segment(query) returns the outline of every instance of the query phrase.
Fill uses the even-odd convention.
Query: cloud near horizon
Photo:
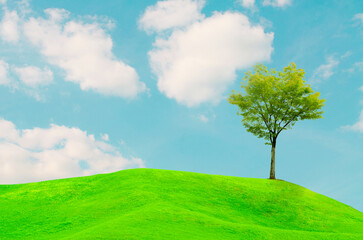
[[[93,135],[74,127],[69,127],[52,124],[49,128],[17,129],[15,125],[11,122],[0,118],[0,184],[10,184],[31,182],[72,177],[84,176],[101,173],[106,173],[131,168],[140,167],[144,167],[144,162],[139,158],[130,157],[126,158],[113,146],[105,142],[108,139],[96,140]]]
[[[269,61],[273,50],[272,44],[274,36],[274,33],[265,33],[262,26],[253,24],[249,21],[248,17],[238,12],[214,12],[212,16],[193,21],[195,22],[184,27],[174,28],[170,35],[165,36],[165,34],[157,35],[151,51],[149,51],[149,61],[153,72],[157,77],[159,91],[163,93],[169,98],[175,99],[179,103],[190,107],[197,106],[202,103],[218,103],[229,86],[233,83],[236,78],[236,71],[247,68],[258,62]],[[189,1],[191,5],[194,1]],[[153,16],[157,19],[157,14]]]

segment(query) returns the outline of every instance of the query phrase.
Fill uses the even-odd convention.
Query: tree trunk
[[[276,179],[275,176],[275,154],[276,142],[276,138],[274,138],[272,142],[271,155],[271,162],[270,175],[270,179]]]

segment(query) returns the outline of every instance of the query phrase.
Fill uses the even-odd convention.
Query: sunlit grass
[[[0,239],[205,239],[363,239],[363,213],[339,202],[294,184],[283,181],[263,179],[243,178],[201,174],[185,172],[148,169],[133,169],[109,174],[17,185],[0,185]]]

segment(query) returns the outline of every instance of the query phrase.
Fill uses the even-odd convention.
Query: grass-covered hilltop
[[[245,178],[211,175],[177,171],[146,169],[134,169],[107,174],[26,184],[10,185],[0,185],[0,239],[194,239],[330,239],[363,239],[363,213],[337,201],[288,182],[276,180]]]

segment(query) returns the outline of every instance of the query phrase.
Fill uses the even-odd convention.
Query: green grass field
[[[175,171],[147,169],[134,169],[107,174],[26,184],[10,185],[0,185],[0,239],[188,239],[192,240],[203,239],[333,239],[363,239],[363,213],[337,201],[286,181],[222,176]]]

